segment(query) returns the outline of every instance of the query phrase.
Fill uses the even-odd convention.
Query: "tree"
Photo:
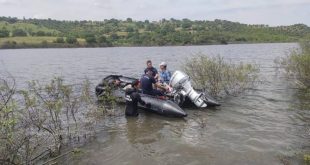
[[[184,22],[183,21],[182,26],[183,29],[187,29],[191,27],[191,23],[189,22]]]
[[[59,43],[64,43],[65,42],[63,37],[59,37],[55,39],[57,40],[54,42]]]
[[[126,29],[126,32],[134,32],[134,28],[132,26],[128,26]]]
[[[9,33],[10,34],[8,30],[6,28],[2,28],[0,31],[0,38],[2,38],[9,37]]]
[[[102,35],[103,36],[99,36],[98,39],[98,43],[106,43],[107,41],[107,40],[106,36]]]
[[[105,25],[103,29],[103,33],[108,33],[112,32],[112,28],[113,29],[111,25]]]
[[[140,21],[138,21],[137,23],[136,21],[136,26],[141,29],[145,28],[144,27],[144,22]]]
[[[152,23],[149,24],[148,23],[145,30],[148,31],[154,31],[156,29],[156,25]]]
[[[77,41],[76,37],[71,36],[67,36],[69,37],[66,37],[66,42],[70,44],[74,44],[78,42]]]
[[[38,31],[36,34],[36,36],[45,36],[47,34],[43,31]]]
[[[140,39],[140,37],[139,33],[135,32],[136,33],[130,33],[129,32],[128,37],[132,44],[137,45],[141,45],[143,41],[143,40]]]
[[[182,21],[182,25],[181,25],[183,29],[188,29],[192,26],[192,22],[188,19],[183,19]]]
[[[116,40],[119,39],[119,36],[115,33],[111,34],[110,36],[112,40]]]
[[[170,33],[175,32],[175,28],[170,24],[167,24],[163,25],[163,26],[160,31],[160,33],[166,35],[168,33]]]
[[[100,45],[101,46],[106,46],[104,47],[108,46],[112,46],[112,43],[108,40],[106,36],[103,35],[98,37],[98,42]]]
[[[89,44],[96,43],[97,42],[95,36],[93,34],[89,34],[85,36],[85,41]]]
[[[27,33],[22,29],[14,29],[12,33],[12,35],[13,37],[18,36],[27,36]]]
[[[127,18],[126,21],[130,23],[133,21],[132,18]]]

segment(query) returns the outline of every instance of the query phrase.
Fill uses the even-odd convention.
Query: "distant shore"
[[[18,42],[14,40],[8,40],[3,42],[2,43],[0,38],[0,40],[0,49],[30,49],[41,48],[39,49],[46,48],[97,48],[118,47],[157,47],[178,46],[192,46],[213,45],[217,45],[238,44],[250,44],[271,43],[295,43],[294,41],[290,42],[236,42],[222,43],[218,42],[202,44],[189,44],[177,45],[179,44],[171,45],[151,45],[147,44],[143,45],[144,44],[138,45],[115,45],[95,44],[88,44],[86,43],[81,39],[82,42],[74,43],[76,44],[60,43],[56,43],[49,41],[34,42],[31,43],[27,42]]]
[[[186,19],[178,20],[172,18],[168,20],[164,19],[157,21],[136,21],[129,18],[125,20],[109,19],[102,21],[62,21],[50,19],[21,19],[9,17],[0,17],[0,48],[5,49],[34,48],[73,48],[96,47],[132,47],[167,46],[211,45],[218,44],[224,45],[229,44],[258,43],[277,43],[298,42],[304,40],[309,40],[310,34],[310,27],[304,24],[297,24],[286,26],[279,26],[273,27],[266,25],[255,25],[216,19],[212,21],[204,20],[192,20]]]

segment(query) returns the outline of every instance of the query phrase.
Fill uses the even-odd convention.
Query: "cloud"
[[[0,0],[0,15],[9,16],[25,17],[50,18],[64,20],[100,20],[114,18],[121,19],[132,18],[136,20],[158,20],[164,18],[168,19],[173,18],[180,19],[185,18],[203,20],[224,19],[246,23],[252,23],[278,25],[286,24],[303,23],[310,25],[309,13],[310,9],[310,0],[221,0],[159,0],[155,1],[145,0]]]
[[[289,25],[298,23],[302,23],[310,25],[310,20],[306,18],[310,17],[310,2],[302,2],[298,3],[290,2],[284,3],[274,3],[258,5],[254,5],[245,7],[241,7],[222,9],[209,12],[209,15],[213,18],[220,18],[229,20],[234,21],[238,21],[243,23],[254,24],[266,24],[274,26],[281,25]]]
[[[0,5],[3,6],[1,5],[6,6],[12,5],[10,6],[19,5],[20,4],[20,0],[0,0]]]

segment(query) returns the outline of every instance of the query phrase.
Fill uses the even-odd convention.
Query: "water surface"
[[[0,50],[0,73],[4,74],[8,72],[15,77],[19,88],[23,88],[27,81],[35,79],[43,81],[49,80],[55,76],[62,76],[70,83],[79,83],[87,77],[95,85],[105,76],[111,74],[120,74],[137,77],[141,76],[146,60],[151,59],[156,67],[162,61],[166,61],[170,70],[179,70],[186,59],[201,53],[211,56],[220,55],[234,62],[246,62],[261,65],[261,73],[260,77],[264,82],[255,88],[238,97],[229,97],[221,100],[222,106],[217,108],[195,109],[186,109],[188,117],[181,119],[169,118],[141,111],[138,118],[127,118],[123,115],[119,116],[106,117],[102,119],[102,127],[98,128],[98,137],[82,148],[83,154],[78,157],[71,157],[64,163],[71,164],[187,164],[193,165],[204,164],[267,164],[283,164],[283,159],[289,160],[293,164],[299,164],[303,162],[301,157],[298,153],[310,153],[310,122],[309,97],[302,91],[295,89],[292,80],[287,79],[276,71],[273,60],[277,57],[286,55],[290,49],[297,48],[297,44],[237,44],[233,45],[192,46],[180,47],[150,47],[128,48],[88,48],[66,49],[38,49]],[[124,106],[116,110],[123,114]]]

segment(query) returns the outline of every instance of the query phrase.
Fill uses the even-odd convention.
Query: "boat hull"
[[[138,104],[138,107],[147,111],[153,112],[161,115],[173,117],[186,117],[187,113],[182,109],[174,102],[168,99],[162,99],[152,96],[144,94],[140,94],[143,101],[152,105],[149,107],[143,106],[145,105]],[[120,87],[116,87],[111,89],[112,95],[117,98],[115,99],[119,102],[125,103],[125,90]],[[99,84],[96,88],[96,93],[98,98],[99,97],[103,96],[106,89],[106,86],[102,85]]]
[[[176,98],[175,95],[168,95],[167,99],[162,99],[152,96],[144,94],[141,93],[141,99],[146,102],[151,104],[151,107],[146,107],[140,104],[139,105],[140,108],[163,115],[168,116],[183,117],[187,116],[187,115],[181,107],[195,106],[188,97],[184,96],[186,97],[181,96],[181,98]],[[125,87],[130,84],[137,79],[129,77],[118,75],[110,75],[106,77],[105,77],[102,82],[98,85],[96,87],[96,93],[97,97],[102,97],[100,96],[104,95],[107,90],[110,90],[110,94],[117,98],[118,102],[125,102],[125,91],[124,87]],[[203,94],[204,102],[209,106],[219,106],[220,104],[214,99],[210,96],[206,94]],[[178,101],[176,100],[181,100],[182,101]],[[117,79],[117,84],[116,82]]]

